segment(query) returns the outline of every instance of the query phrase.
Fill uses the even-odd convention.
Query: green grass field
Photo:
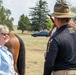
[[[20,36],[24,42],[26,50],[26,70],[25,75],[43,75],[43,71],[44,61],[44,52],[45,52],[48,39],[48,37],[33,37],[29,34],[32,34],[29,32],[25,32],[22,34],[21,35],[21,31],[20,31],[14,30],[16,31],[11,31],[14,33]]]

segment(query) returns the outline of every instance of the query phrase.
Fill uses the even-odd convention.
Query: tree
[[[32,8],[30,8],[31,10],[30,16],[32,17],[31,20],[32,24],[31,22],[31,30],[36,31],[44,30],[46,27],[47,15],[49,11],[48,9],[47,2],[42,0],[40,0],[36,3],[36,7]]]
[[[76,7],[72,6],[74,7],[71,7],[71,11],[75,13],[76,13]],[[72,17],[73,22],[76,23],[76,15],[73,19]]]
[[[25,18],[26,30],[30,30],[30,21],[28,17],[26,15]]]
[[[9,9],[5,9],[3,5],[1,4],[3,3],[2,0],[0,0],[0,24],[5,25],[7,25],[10,31],[13,30],[13,23],[12,23],[14,19],[15,18],[11,17],[10,18],[11,12]]]
[[[67,3],[66,0],[57,0],[57,3]]]
[[[51,18],[48,18],[46,24],[46,29],[49,30],[52,28],[53,24],[53,22],[49,19]]]
[[[0,7],[1,7],[3,3],[2,0],[0,0]]]
[[[10,19],[11,13],[12,12],[8,9],[6,9],[5,12],[6,19],[5,22],[7,26],[8,26],[10,31],[13,30],[13,24],[14,18],[12,16]]]
[[[30,22],[29,18],[23,14],[20,16],[20,18],[18,22],[18,28],[16,29],[21,30],[22,30],[22,34],[25,30],[29,30]]]

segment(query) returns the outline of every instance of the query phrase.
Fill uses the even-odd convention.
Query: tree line
[[[48,15],[48,14],[50,11],[48,8],[48,3],[44,0],[40,0],[36,2],[36,6],[32,8],[29,8],[30,10],[29,16],[31,17],[30,19],[27,15],[21,14],[23,15],[20,15],[17,27],[17,29],[22,31],[22,34],[25,30],[32,31],[37,31],[46,30],[50,30],[52,28],[53,24]],[[9,16],[11,16],[11,11],[8,9],[6,9],[4,8],[2,0],[0,0],[0,24],[5,25],[7,25],[9,27],[10,31],[13,30],[13,24],[14,18]],[[71,11],[75,13],[76,13],[76,7],[71,7]],[[76,23],[76,18],[75,16],[72,20],[72,21]]]
[[[46,30],[44,29],[50,30],[52,27],[53,23],[52,22],[48,17],[49,16],[47,16],[49,11],[48,7],[47,3],[48,4],[47,2],[43,0],[38,0],[40,1],[36,2],[36,6],[32,8],[28,8],[31,10],[29,14],[30,17],[31,15],[31,19],[30,19],[26,16],[24,16],[24,14],[21,15],[19,20],[18,23],[18,29],[22,30],[22,34],[25,30],[32,31],[37,31]],[[24,21],[25,18],[26,21]],[[23,19],[23,20],[22,21],[22,19]]]

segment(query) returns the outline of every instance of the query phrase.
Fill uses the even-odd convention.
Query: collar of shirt
[[[0,44],[0,49],[6,52],[7,52],[8,48],[5,46],[1,46]]]
[[[1,50],[6,53],[12,58],[12,53],[7,50],[9,49],[5,46],[1,46],[0,44],[0,50]]]

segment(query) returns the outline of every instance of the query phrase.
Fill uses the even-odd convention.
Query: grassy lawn
[[[29,34],[31,33],[25,32],[22,34],[21,35],[21,31],[14,31],[12,32],[20,36],[24,42],[26,50],[26,75],[42,75],[43,73],[44,59],[44,51],[46,50],[47,40],[48,42],[48,37],[33,37]]]

